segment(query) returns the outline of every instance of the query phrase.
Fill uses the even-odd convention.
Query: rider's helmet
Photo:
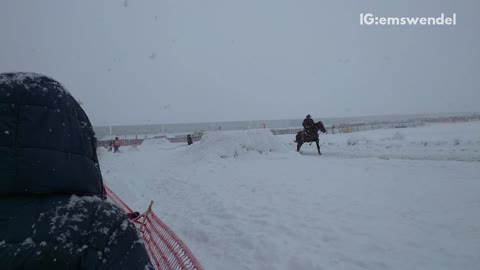
[[[311,115],[309,113],[306,117],[307,119],[311,119]]]

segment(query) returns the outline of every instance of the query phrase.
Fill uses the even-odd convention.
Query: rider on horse
[[[311,135],[313,132],[313,128],[315,124],[314,120],[311,117],[309,113],[304,120],[302,124],[304,128],[305,133]]]
[[[321,156],[320,148],[318,132],[319,131],[323,132],[321,133],[326,133],[326,130],[322,122],[320,121],[316,123],[314,121],[311,117],[310,115],[307,115],[302,124],[304,128],[304,131],[299,131],[296,135],[295,142],[297,142],[297,151],[300,151],[301,146],[305,143],[310,143],[315,142],[317,147],[318,152]]]

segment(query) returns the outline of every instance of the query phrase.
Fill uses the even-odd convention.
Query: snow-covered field
[[[293,135],[274,136],[267,130],[211,132],[194,145],[172,144],[165,140],[147,142],[139,147],[125,148],[117,154],[100,150],[101,166],[106,184],[136,210],[143,211],[151,199],[155,201],[154,210],[179,236],[189,247],[206,269],[290,269],[294,270],[319,269],[480,269],[480,122],[457,124],[441,124],[415,128],[378,130],[347,134],[321,134],[322,156],[318,156],[314,145],[303,145],[301,154],[294,151]]]

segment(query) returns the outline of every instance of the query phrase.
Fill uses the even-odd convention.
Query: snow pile
[[[405,139],[405,135],[401,132],[400,131],[396,131],[394,132],[392,131],[380,137],[371,136],[368,132],[361,132],[355,133],[349,136],[346,143],[350,146],[362,144],[366,144],[379,143],[376,141],[400,141]]]
[[[127,146],[122,149],[126,152],[133,152],[140,151],[139,147],[136,145],[130,145],[132,146]]]
[[[170,141],[164,138],[161,138],[157,139],[145,139],[142,143],[141,145],[144,146],[159,146],[157,145],[164,146],[168,146],[172,144]]]
[[[395,132],[395,133],[392,138],[394,140],[403,140],[405,139],[405,135],[402,132],[399,131]]]
[[[171,142],[164,138],[160,138],[158,139],[145,139],[142,143],[138,148],[141,151],[148,151],[167,150],[172,148],[175,146]]]
[[[371,143],[371,140],[364,136],[360,135],[353,135],[347,139],[347,145],[352,146],[354,145],[365,144]]]
[[[188,154],[193,154],[200,158],[214,159],[219,158],[237,158],[241,156],[261,155],[271,153],[286,153],[290,151],[281,143],[277,139],[268,129],[253,129],[255,130],[233,131],[225,131],[206,133],[199,142],[192,145],[188,150]]]

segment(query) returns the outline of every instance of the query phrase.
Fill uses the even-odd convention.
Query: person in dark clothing
[[[0,269],[153,269],[150,259],[134,225],[118,207],[106,200],[102,178],[96,151],[97,143],[93,129],[87,116],[78,103],[60,83],[46,76],[30,73],[5,73],[0,75]]]
[[[193,144],[193,141],[190,134],[188,134],[187,137],[187,141],[188,145],[189,145]]]
[[[117,138],[116,136],[114,142],[113,140],[114,153],[115,153],[119,151],[120,143],[118,136]]]
[[[304,120],[302,124],[306,133],[311,134],[312,132],[313,127],[315,123],[313,119],[311,117],[309,113]]]

